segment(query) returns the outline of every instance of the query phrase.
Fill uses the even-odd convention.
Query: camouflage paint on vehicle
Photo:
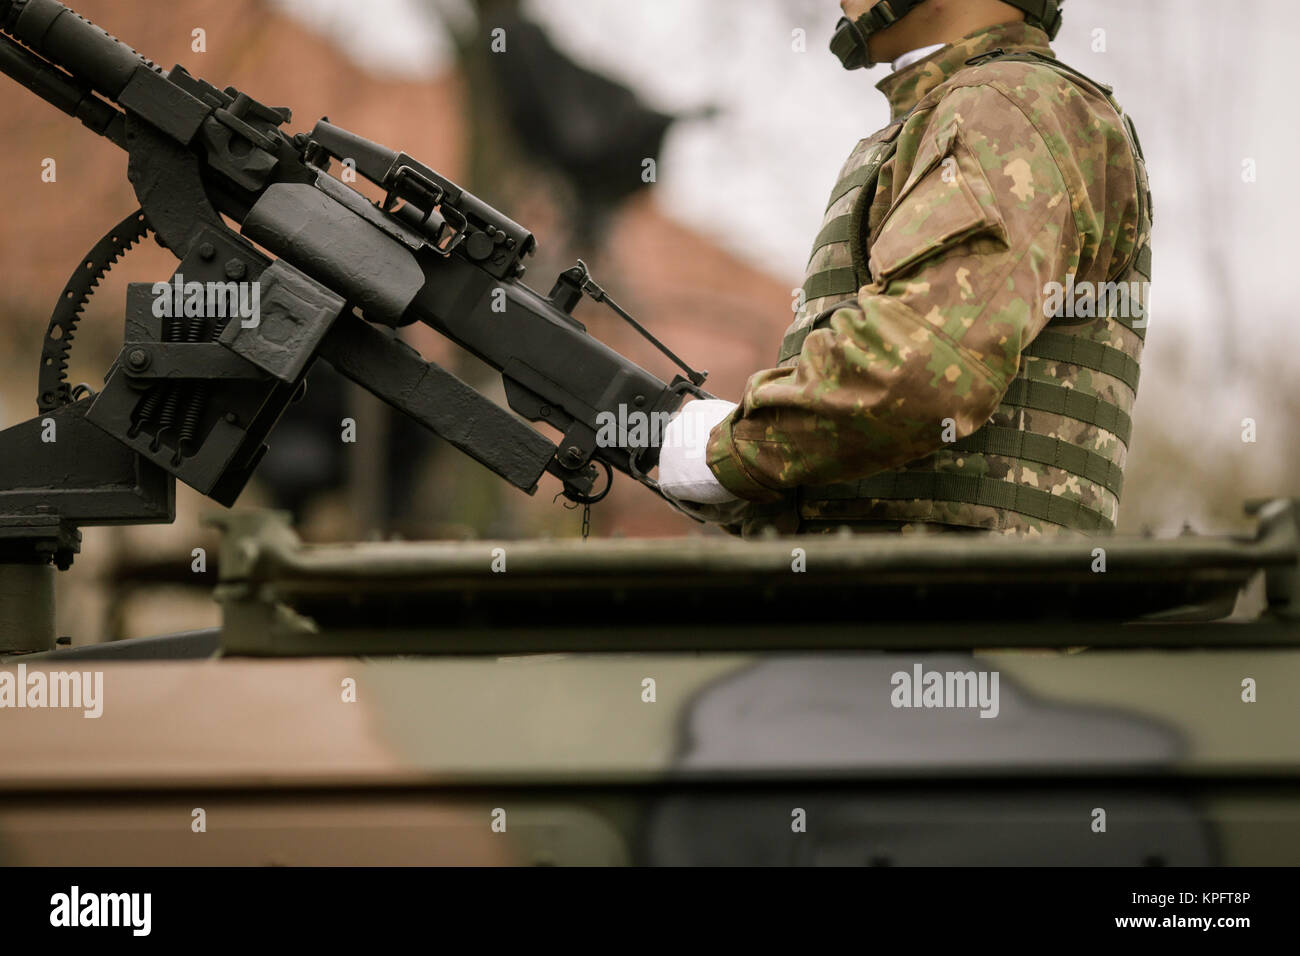
[[[1267,504],[1254,538],[1113,539],[1102,574],[1086,540],[928,542],[888,537],[649,542],[302,545],[279,519],[245,515],[228,522],[220,592],[227,614],[217,659],[120,662],[111,645],[7,659],[0,674],[94,668],[104,673],[103,715],[89,720],[78,709],[0,709],[0,862],[57,864],[584,863],[1300,864],[1300,701],[1289,691],[1300,679],[1299,538],[1295,502]],[[986,720],[974,706],[899,707],[897,675],[917,672],[999,674],[996,715]],[[707,608],[706,592],[738,626],[670,626],[674,608]],[[574,617],[587,590],[623,597],[623,612]],[[968,588],[986,592],[984,605],[954,598]],[[1012,593],[1046,595],[1036,606],[1011,599]],[[894,593],[898,614],[878,595]]]

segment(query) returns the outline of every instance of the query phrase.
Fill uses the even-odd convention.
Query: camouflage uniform
[[[1150,274],[1150,196],[1136,135],[1108,91],[1055,61],[1045,33],[1022,22],[980,30],[880,82],[892,106],[893,124],[856,146],[834,190],[808,266],[804,307],[787,333],[777,367],[751,376],[737,410],[712,432],[707,462],[723,486],[750,503],[730,529],[748,534],[770,525],[784,532],[825,530],[846,524],[866,530],[982,530],[1016,533],[1110,530],[1116,520],[1145,324],[1141,306],[1081,299],[1068,315],[1055,310],[1049,283],[1101,293],[1113,282],[1143,283]]]

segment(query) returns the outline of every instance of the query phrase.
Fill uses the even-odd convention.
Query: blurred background
[[[887,122],[886,101],[872,88],[889,67],[846,74],[825,48],[840,9],[834,0],[368,0],[177,0],[169,5],[76,0],[70,5],[160,64],[179,63],[218,86],[235,85],[264,103],[294,108],[293,130],[309,129],[320,116],[424,160],[532,229],[541,244],[525,281],[545,292],[556,274],[581,256],[612,295],[692,364],[710,370],[709,390],[735,400],[749,374],[771,365],[835,174],[855,142]],[[1155,291],[1119,530],[1166,534],[1239,528],[1243,499],[1300,489],[1300,366],[1292,347],[1294,223],[1300,222],[1300,186],[1290,166],[1300,147],[1289,62],[1300,32],[1300,11],[1292,0],[1247,0],[1228,6],[1204,0],[1068,0],[1057,52],[1067,63],[1110,85],[1139,126],[1155,194]],[[559,487],[549,477],[530,499],[323,370],[310,380],[310,399],[272,435],[273,451],[239,505],[288,507],[308,540],[576,536],[581,516],[552,499]],[[0,264],[0,423],[10,425],[34,415],[39,343],[55,299],[80,256],[136,204],[126,181],[126,156],[12,83],[0,99]],[[211,574],[191,573],[191,549],[217,545],[200,518],[219,507],[181,486],[174,527],[86,530],[82,556],[60,582],[59,628],[79,643],[216,624]],[[170,277],[175,260],[149,242],[113,271],[87,311],[76,341],[70,381],[98,385],[120,345],[125,285]],[[626,478],[591,516],[594,536],[702,534]],[[587,306],[578,313],[597,336],[663,376],[671,373],[663,359],[608,313]],[[424,329],[409,330],[410,343],[500,400],[491,372]],[[338,442],[338,422],[347,415],[358,421],[356,445]],[[505,52],[492,52],[493,30],[505,30]],[[48,158],[55,160],[55,181],[41,179]],[[644,183],[645,159],[654,159],[653,182]],[[1242,441],[1247,418],[1256,440]]]

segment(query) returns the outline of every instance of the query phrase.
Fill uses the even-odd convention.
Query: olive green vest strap
[[[1152,252],[1149,239],[1138,252],[1131,267],[1131,273],[1136,281],[1149,284],[1152,270]],[[1146,310],[1149,304],[1144,302],[1143,311],[1140,320],[1124,317],[1117,317],[1117,320],[1132,330],[1144,342],[1148,320]]]
[[[851,236],[851,227],[852,217],[848,214],[837,217],[824,225],[814,241],[813,248],[814,254],[823,247],[835,242],[847,242]]]
[[[1123,468],[1105,457],[1068,442],[1034,433],[1000,426],[986,425],[970,436],[951,445],[954,450],[967,453],[999,455],[1056,467],[1100,485],[1119,498],[1123,488]]]
[[[812,300],[832,296],[851,296],[859,288],[854,270],[850,268],[840,268],[821,272],[811,277],[805,284],[803,289],[806,300]]]
[[[857,195],[849,215],[848,233],[850,237],[848,245],[855,274],[862,278],[860,286],[872,281],[867,244],[869,228],[869,213],[875,198],[878,186],[878,175]],[[892,142],[889,156],[893,156],[894,146]]]
[[[875,178],[882,164],[868,163],[853,171],[836,185],[827,208],[843,197],[853,189],[864,185]]]
[[[809,270],[818,262],[823,267],[806,275],[802,288],[803,301],[811,313],[820,314],[827,302],[849,298],[870,281],[864,246],[867,212],[874,198],[880,171],[895,153],[897,137],[903,126],[905,117],[859,145],[841,178],[833,188],[822,227],[814,241],[809,261]],[[784,364],[798,355],[811,328],[802,314],[791,326],[782,343],[777,363]]]
[[[1046,360],[1070,363],[1117,378],[1133,391],[1137,392],[1140,370],[1139,363],[1128,354],[1118,349],[1074,335],[1059,332],[1043,331],[1024,350],[1024,354]]]
[[[816,328],[810,324],[789,333],[783,338],[780,348],[778,359],[778,364],[783,365],[793,357],[800,354],[808,335]]]
[[[1137,336],[1140,341],[1144,341],[1149,317],[1147,313],[1148,303],[1139,302],[1140,309],[1131,307],[1128,315],[1112,315],[1107,317],[1128,328]],[[1139,252],[1134,265],[1127,274],[1133,282],[1149,283],[1148,275],[1137,271],[1141,263],[1145,258],[1146,268],[1150,269],[1151,254],[1149,245],[1145,245]]]
[[[855,200],[850,211],[847,232],[847,240],[855,273],[860,277],[858,288],[871,281],[866,243],[868,231],[869,213],[876,196],[880,172],[885,164],[894,157],[897,149],[897,139],[907,119],[917,107],[913,107],[904,118],[898,121],[886,131],[873,159],[866,165],[872,174]]]
[[[1046,383],[1014,379],[1002,400],[1003,405],[1027,408],[1065,416],[1113,433],[1127,447],[1132,429],[1131,417],[1118,407],[1079,390]]]
[[[856,296],[850,296],[831,305],[816,316],[806,325],[787,334],[783,339],[780,352],[779,363],[783,363],[800,353],[807,338],[812,331],[829,327],[830,318],[837,310],[846,305],[857,303]]]
[[[854,483],[811,488],[805,492],[805,497],[827,501],[841,499],[921,500],[957,502],[1006,510],[1065,527],[1085,531],[1105,531],[1113,529],[1113,523],[1104,515],[1076,501],[1018,483],[976,476],[946,473],[900,471],[883,473]]]

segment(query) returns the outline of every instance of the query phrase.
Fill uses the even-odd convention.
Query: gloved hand
[[[719,483],[706,462],[705,453],[712,429],[735,410],[735,403],[721,400],[695,400],[688,403],[670,420],[663,433],[658,476],[659,485],[664,494],[677,501],[705,504],[722,504],[740,500]]]

